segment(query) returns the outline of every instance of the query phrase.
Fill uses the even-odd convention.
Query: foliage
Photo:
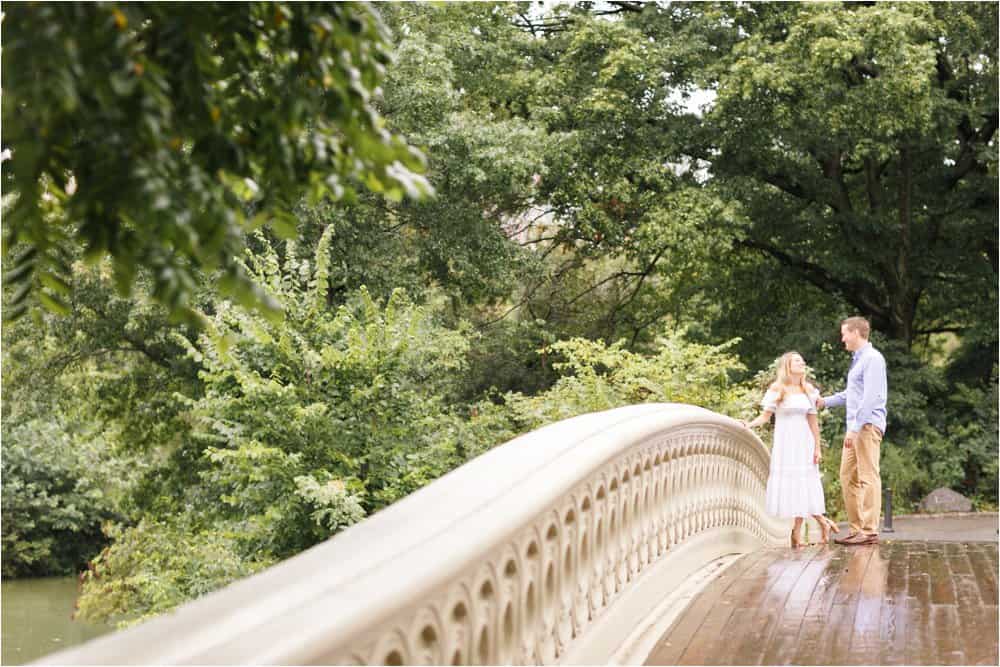
[[[956,446],[962,472],[961,479],[956,485],[972,497],[981,510],[997,509],[998,469],[997,442],[1000,441],[998,409],[1000,402],[998,398],[997,366],[994,366],[989,387],[982,389],[959,385],[951,397],[951,409],[944,415],[945,423],[949,425],[946,440]]]
[[[154,614],[307,548],[516,435],[562,418],[638,402],[685,401],[740,418],[755,415],[775,357],[791,348],[803,354],[824,394],[842,389],[850,358],[839,342],[838,322],[850,314],[870,315],[889,370],[889,420],[881,473],[903,511],[936,486],[950,485],[986,509],[997,505],[996,322],[996,7],[987,3],[799,4],[673,2],[546,5],[479,3],[392,3],[380,5],[397,58],[380,80],[385,93],[375,103],[389,136],[403,136],[427,153],[426,178],[439,197],[421,201],[386,198],[343,176],[344,196],[303,197],[318,181],[302,176],[281,200],[240,199],[239,179],[218,181],[245,220],[232,269],[285,309],[282,323],[219,296],[201,262],[178,259],[198,285],[187,294],[200,326],[179,324],[162,305],[142,296],[162,278],[139,270],[136,296],[115,293],[115,261],[90,264],[67,243],[74,287],[65,319],[38,310],[4,328],[4,430],[32,433],[51,421],[87,456],[101,455],[85,478],[112,477],[103,505],[114,515],[80,601],[85,614],[101,618]],[[841,513],[838,467],[844,426],[842,410],[821,413],[827,508]],[[50,195],[38,204],[55,232],[83,200],[81,179],[70,197],[61,171],[40,180]],[[278,4],[262,14],[266,39],[293,39],[281,31],[324,10]],[[127,16],[128,31],[108,31],[126,42],[137,34],[131,12],[167,16],[176,9],[111,5],[86,10]],[[307,95],[294,133],[308,142],[328,119]],[[261,91],[277,84],[267,53],[239,71]],[[71,465],[55,454],[32,458],[35,478],[57,477]],[[197,171],[214,153],[189,137],[180,153]],[[198,21],[265,11],[255,5],[197,10]],[[44,553],[51,530],[20,538],[26,553]],[[282,89],[266,111],[281,115],[297,100]],[[82,146],[77,158],[107,164],[106,149]],[[73,501],[74,489],[60,485],[45,502]],[[276,207],[294,213],[249,232]],[[162,220],[153,197],[137,220]],[[295,16],[277,27],[268,22],[286,8]],[[238,121],[226,111],[217,121],[222,131]],[[270,154],[257,144],[250,165]],[[202,44],[204,31],[178,43]],[[296,243],[283,242],[294,223]],[[137,151],[141,164],[159,159]]]
[[[451,389],[450,373],[462,371],[467,344],[461,331],[444,329],[436,323],[432,307],[415,306],[402,291],[394,292],[382,307],[362,288],[355,297],[334,311],[328,310],[329,244],[335,229],[331,226],[319,242],[313,261],[298,258],[291,244],[282,263],[274,249],[249,257],[249,271],[289,308],[285,321],[280,325],[222,302],[190,353],[201,366],[206,396],[191,403],[191,415],[199,423],[197,437],[211,443],[214,449],[239,449],[240,443],[257,441],[286,453],[300,455],[306,468],[325,468],[360,485],[368,511],[380,506],[377,495],[400,463],[402,441],[416,448],[433,439],[435,420],[446,412],[446,398]]]
[[[40,311],[4,326],[5,381],[16,388],[18,401],[4,400],[5,418],[19,420],[24,406],[33,408],[25,417],[37,416],[41,410],[60,410],[61,402],[68,408],[81,401],[94,407],[88,418],[103,424],[115,423],[118,441],[128,450],[143,450],[172,440],[184,426],[177,420],[178,406],[170,394],[175,391],[196,391],[196,367],[183,356],[183,348],[171,339],[167,310],[146,297],[124,298],[116,295],[108,262],[91,268],[78,261],[72,266],[75,289],[69,300],[70,312],[63,317]],[[197,302],[207,304],[204,293],[197,294]],[[53,384],[60,386],[60,392],[51,392]]]
[[[2,479],[3,577],[71,574],[79,569],[100,550],[104,540],[100,528],[101,522],[112,515],[114,506],[105,491],[108,471],[92,444],[70,434],[65,423],[35,420],[12,426],[4,421],[3,434]]]
[[[114,565],[99,588],[89,587],[87,595],[100,597],[107,586],[119,586],[146,567],[131,562],[144,552],[132,546],[132,540],[159,539],[154,534],[181,517],[197,548],[223,548],[231,564],[217,573],[191,574],[199,586],[217,585],[254,564],[284,558],[308,548],[464,461],[458,450],[463,440],[446,402],[451,374],[463,368],[466,343],[462,333],[437,326],[432,308],[416,306],[401,292],[395,292],[383,306],[363,290],[338,310],[328,310],[329,246],[336,228],[330,226],[320,240],[313,260],[297,257],[295,245],[289,242],[283,259],[262,237],[256,240],[265,250],[247,255],[247,273],[288,307],[284,322],[278,326],[264,316],[220,302],[195,341],[176,337],[199,366],[203,392],[185,400],[185,419],[194,424],[180,450],[188,452],[189,469],[172,471],[188,482],[178,485],[177,497],[157,500],[159,522],[132,529],[116,529],[119,536],[103,558]],[[196,585],[178,582],[176,596],[160,601],[158,587],[133,591],[128,606],[153,612],[193,595]],[[158,565],[164,577],[180,577],[172,568],[198,571],[198,560],[165,560]]]
[[[201,531],[180,521],[169,522],[146,518],[137,525],[127,529],[108,524],[107,532],[114,545],[102,551],[92,562],[83,576],[83,592],[78,601],[77,614],[82,618],[100,622],[117,621],[124,625],[137,623],[264,568],[272,562],[266,560],[242,558],[235,547],[235,531],[217,530]]]
[[[200,268],[220,269],[220,285],[244,304],[258,304],[263,297],[236,264],[243,231],[266,223],[285,236],[295,233],[292,209],[301,197],[349,199],[360,186],[398,200],[432,192],[421,175],[423,157],[382,127],[375,100],[390,59],[385,28],[370,6],[353,3],[209,3],[194,5],[108,2],[19,4],[6,11],[3,117],[5,144],[14,158],[4,162],[4,180],[17,197],[4,220],[4,254],[13,266],[6,278],[21,285],[9,306],[12,317],[25,311],[29,289],[48,307],[64,313],[72,279],[66,249],[85,245],[87,257],[111,256],[119,292],[128,294],[141,266],[151,270],[153,295],[176,313],[188,310]],[[60,216],[47,209],[53,199],[64,205]]]
[[[505,397],[512,419],[525,430],[531,430],[553,422],[579,415],[642,402],[665,402],[688,403],[723,412],[732,412],[744,397],[745,389],[731,381],[731,374],[745,369],[730,351],[737,341],[731,341],[714,347],[685,342],[682,332],[667,332],[657,341],[654,354],[642,355],[627,351],[623,340],[612,344],[578,338],[554,343],[545,350],[561,359],[552,366],[561,375],[551,388],[534,396],[511,394]]]
[[[789,4],[765,8],[755,5],[731,6],[732,29],[742,35],[712,70],[719,97],[704,121],[704,143],[691,153],[711,162],[711,172],[745,208],[748,220],[736,231],[741,249],[768,257],[787,275],[834,295],[872,319],[877,329],[908,345],[922,332],[971,328],[996,306],[996,234],[997,26],[995,6],[879,3],[845,9],[837,4]]]

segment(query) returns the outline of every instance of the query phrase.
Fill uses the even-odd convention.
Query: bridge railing
[[[175,663],[404,664],[606,663],[628,633],[646,618],[669,591],[714,558],[784,542],[786,526],[764,514],[763,500],[770,455],[759,439],[732,419],[691,405],[646,404],[580,416],[529,433],[492,450],[322,544],[262,572],[141,625],[50,656],[39,662],[55,664]]]

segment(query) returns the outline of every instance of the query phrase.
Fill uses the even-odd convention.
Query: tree
[[[633,263],[604,278],[639,298],[671,295],[676,280],[656,283],[659,266],[684,260],[647,230],[671,228],[680,191],[696,189],[709,215],[699,230],[713,251],[701,254],[702,281],[688,281],[689,293],[714,289],[744,257],[797,284],[802,300],[821,298],[870,317],[876,328],[909,347],[920,337],[943,332],[958,333],[984,350],[996,336],[978,325],[991,318],[997,303],[996,131],[997,127],[997,9],[981,3],[836,4],[614,3],[609,9],[578,2],[540,18],[522,14],[513,21],[535,36],[536,46],[530,50],[533,85],[529,91],[509,86],[520,75],[508,73],[498,94],[512,114],[544,122],[550,131],[567,137],[548,163],[540,194],[560,216],[559,240],[590,256],[626,255]],[[715,98],[701,111],[684,101],[709,90]],[[714,254],[717,271],[703,260]],[[608,317],[635,326],[629,317]],[[648,298],[643,311],[657,311]]]
[[[64,312],[72,286],[71,263],[74,248],[85,246],[87,258],[111,257],[119,291],[128,294],[140,269],[150,270],[153,295],[177,314],[188,310],[199,270],[218,270],[221,288],[245,303],[277,309],[241,270],[237,261],[245,231],[266,224],[287,237],[295,233],[292,209],[302,197],[349,199],[362,187],[394,198],[419,197],[432,191],[421,175],[423,156],[384,128],[375,103],[390,59],[387,32],[373,8],[357,3],[23,3],[6,9],[3,61],[5,84],[2,109],[5,147],[13,153],[3,164],[3,181],[14,197],[4,217],[4,254],[9,267],[5,279],[18,285],[8,304],[9,317],[25,312],[30,293],[52,310]]]
[[[765,255],[788,274],[844,301],[890,337],[910,346],[923,333],[967,331],[996,310],[997,300],[997,7],[989,4],[874,4],[869,6],[825,4],[741,5],[727,8],[736,44],[713,64],[707,84],[718,88],[718,100],[700,128],[700,143],[692,143],[691,154],[710,163],[712,175],[725,183],[727,195],[744,203],[747,222],[737,232],[737,247]]]

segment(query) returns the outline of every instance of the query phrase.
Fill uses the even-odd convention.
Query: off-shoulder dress
[[[783,518],[802,517],[825,514],[825,500],[819,468],[813,461],[815,442],[807,418],[807,414],[816,414],[815,401],[819,394],[786,394],[780,404],[776,403],[778,393],[770,389],[766,394],[762,403],[763,408],[775,413],[775,424],[769,476],[766,488],[766,511],[771,515]]]

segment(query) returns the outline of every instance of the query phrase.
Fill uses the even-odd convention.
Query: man
[[[849,535],[834,541],[849,546],[878,543],[878,524],[881,508],[881,484],[879,466],[880,446],[886,427],[887,376],[884,357],[869,343],[870,323],[862,317],[850,317],[841,322],[841,340],[853,356],[845,390],[831,396],[817,399],[818,408],[846,406],[846,427],[840,471],[841,486],[851,530]]]

